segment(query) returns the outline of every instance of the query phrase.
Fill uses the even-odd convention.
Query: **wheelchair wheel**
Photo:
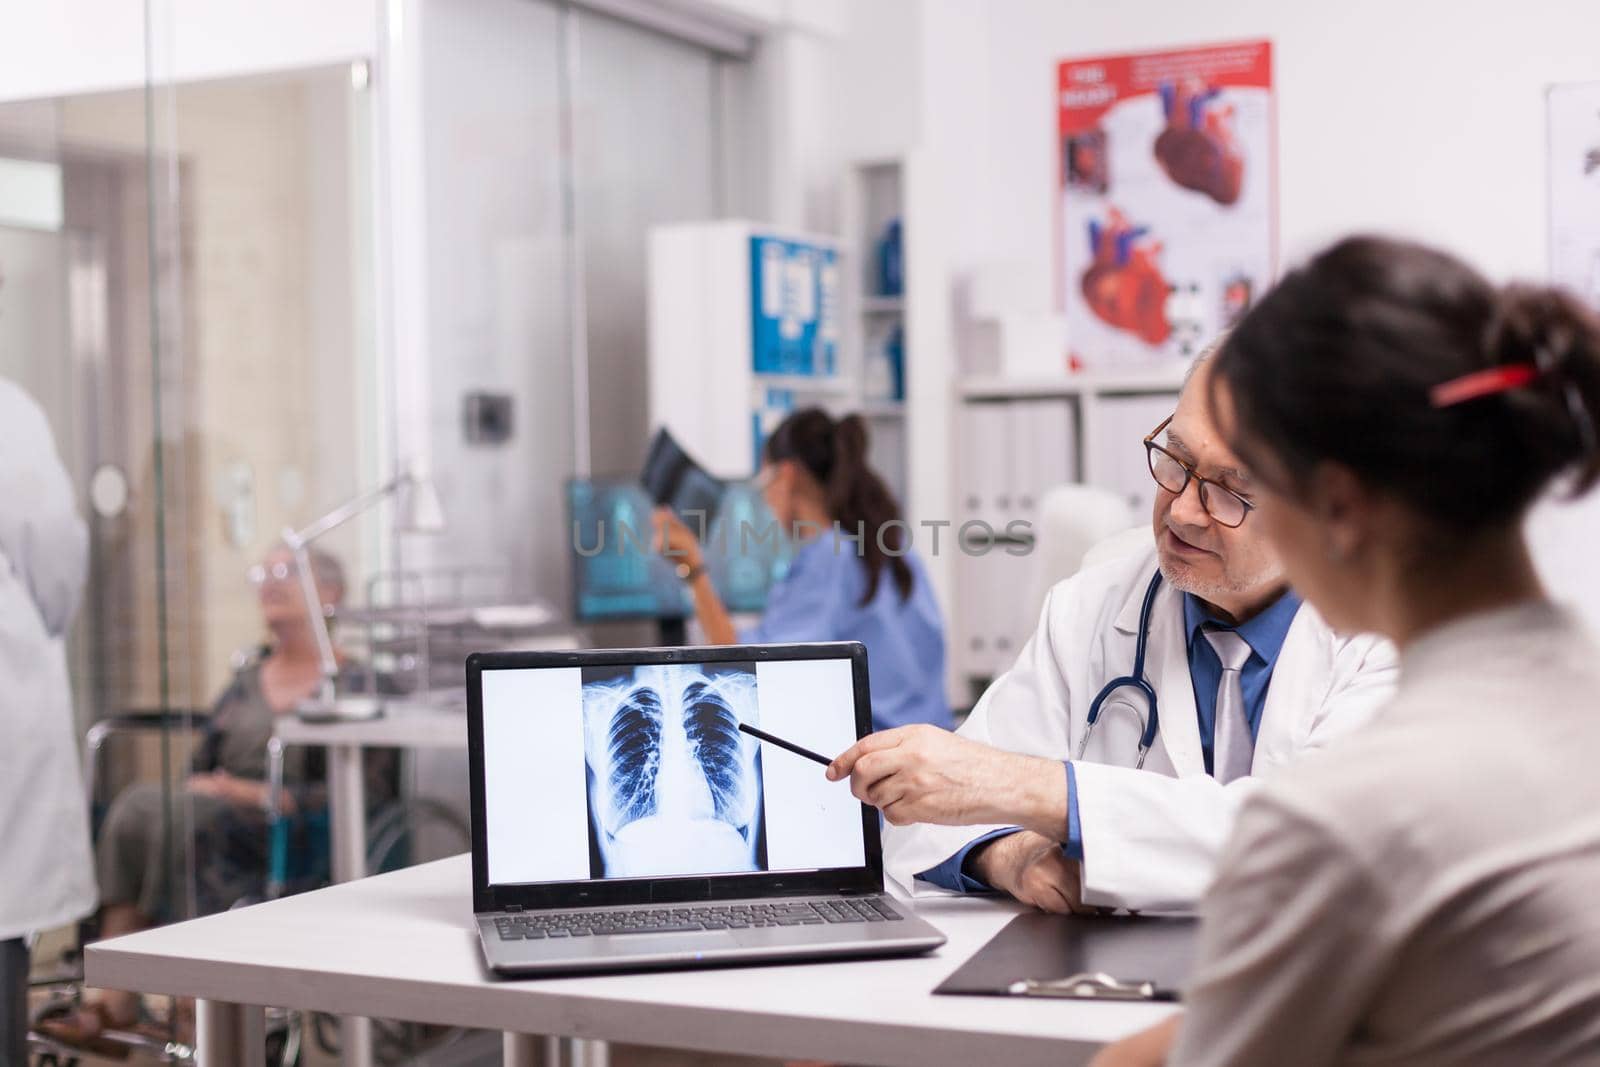
[[[375,874],[399,869],[419,861],[421,846],[429,846],[428,851],[442,857],[471,849],[470,827],[458,813],[440,802],[425,798],[415,798],[396,802],[386,807],[373,821],[368,830],[367,871]]]
[[[386,1065],[406,1064],[424,1053],[435,1052],[462,1039],[468,1032],[461,1028],[382,1019],[372,1019],[372,1040],[375,1062]],[[340,1059],[342,1046],[339,1019],[335,1016],[318,1013],[312,1016],[313,1038],[322,1054]]]
[[[371,875],[398,869],[419,861],[424,845],[429,853],[448,855],[470,850],[471,840],[469,825],[458,813],[442,803],[424,798],[414,798],[387,805],[368,826],[367,870]],[[382,1064],[402,1064],[425,1052],[438,1050],[461,1039],[467,1033],[464,1029],[382,1019],[372,1019],[374,1056]],[[311,1016],[311,1036],[321,1051],[336,1058],[340,1054],[340,1032],[337,1017],[318,1013]]]
[[[300,1067],[302,1060],[304,1015],[297,1011],[285,1011],[282,1018],[274,1019],[269,1013],[265,1062],[273,1067]]]

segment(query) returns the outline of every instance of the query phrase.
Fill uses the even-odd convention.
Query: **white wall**
[[[408,545],[407,566],[502,565],[509,568],[502,594],[508,599],[540,594],[559,601],[567,580],[560,537],[564,478],[572,472],[572,385],[569,365],[557,91],[559,15],[554,5],[520,0],[421,0],[406,7],[414,42],[420,125],[414,165],[420,167],[420,202],[411,221],[424,227],[425,240],[413,244],[400,270],[423,270],[417,289],[397,295],[397,304],[425,305],[425,318],[401,329],[398,373],[413,379],[402,392],[420,388],[423,396],[399,399],[400,456],[430,458],[447,520],[446,532]],[[514,436],[505,446],[467,445],[461,428],[463,395],[474,390],[512,396]]]
[[[974,96],[985,97],[985,171],[963,191],[986,217],[988,257],[1027,263],[1032,269],[1019,302],[1039,311],[1052,306],[1055,64],[1063,58],[1261,37],[1273,41],[1278,107],[1281,250],[1289,263],[1339,235],[1362,228],[1401,233],[1449,247],[1497,276],[1540,275],[1545,271],[1543,89],[1552,82],[1600,79],[1600,7],[1589,0],[1544,0],[1516,5],[1499,0],[1350,0],[1338,5],[1289,4],[1276,0],[1231,0],[1227,4],[1139,0],[1110,4],[1076,0],[925,0],[930,11],[986,10],[987,39],[974,39],[965,58]]]
[[[145,83],[147,72],[161,81],[190,81],[315,66],[375,54],[379,0],[139,0],[51,0],[47,3],[12,2],[0,10],[0,101],[30,99],[139,87]],[[148,5],[152,18],[152,63],[146,60],[145,12]]]
[[[845,53],[881,57],[885,69],[920,70],[916,129],[909,128],[900,104],[874,108],[874,75],[856,68],[837,94],[850,103],[840,116],[843,143],[893,143],[896,125],[905,141],[922,142],[945,187],[943,251],[953,281],[985,264],[1015,265],[1014,311],[1049,311],[1054,306],[1055,69],[1063,58],[1264,37],[1273,41],[1278,110],[1281,262],[1291,263],[1338,236],[1357,230],[1380,230],[1436,243],[1460,254],[1497,279],[1547,276],[1544,90],[1551,83],[1600,79],[1600,5],[1590,0],[1548,0],[1519,4],[1495,0],[1351,0],[1335,6],[1248,0],[1200,4],[1170,0],[914,0],[909,6],[889,17],[876,2],[853,9]],[[1549,508],[1535,516],[1534,535],[1541,567],[1600,624],[1600,582],[1586,556],[1600,525],[1600,499],[1573,507]],[[916,51],[909,62],[896,49]]]
[[[842,154],[850,160],[899,156],[919,144],[922,134],[922,105],[921,84],[923,60],[920,36],[920,0],[873,0],[850,6],[845,31],[837,40],[837,60],[833,79],[838,108],[830,123]]]

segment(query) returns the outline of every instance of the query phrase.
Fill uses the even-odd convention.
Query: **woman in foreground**
[[[1365,238],[1343,241],[1285,278],[1237,328],[1216,360],[1216,399],[1233,446],[1262,488],[1255,503],[1295,587],[1339,630],[1382,632],[1400,647],[1402,680],[1393,702],[1364,730],[1300,763],[1248,800],[1203,906],[1199,955],[1184,1014],[1102,1052],[1096,1064],[1561,1064],[1600,1062],[1600,782],[1600,649],[1569,611],[1552,603],[1536,574],[1521,526],[1531,504],[1552,483],[1586,492],[1600,476],[1595,424],[1600,405],[1600,323],[1567,296],[1541,288],[1496,289],[1459,260],[1416,245]]]

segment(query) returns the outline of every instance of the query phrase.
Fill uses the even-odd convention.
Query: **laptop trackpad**
[[[645,948],[653,944],[665,946],[676,945],[690,938],[698,946],[706,948],[736,947],[739,943],[733,931],[723,930],[693,930],[673,933],[612,934],[594,943],[610,945],[625,945],[631,948]]]

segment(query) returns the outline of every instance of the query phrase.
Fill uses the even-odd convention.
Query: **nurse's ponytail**
[[[829,515],[843,533],[860,541],[855,547],[867,567],[867,581],[860,604],[865,605],[873,599],[887,569],[902,602],[911,595],[915,575],[904,557],[910,549],[909,534],[891,490],[868,463],[868,434],[864,420],[858,415],[848,415],[836,421],[819,408],[808,408],[789,415],[768,438],[764,452],[769,463],[793,459],[801,464],[822,489]]]
[[[1216,380],[1227,384],[1236,416],[1235,450],[1262,474],[1273,465],[1298,485],[1325,460],[1345,466],[1369,485],[1404,501],[1443,532],[1465,535],[1518,521],[1551,482],[1567,476],[1574,496],[1600,480],[1600,321],[1573,297],[1550,287],[1516,285],[1500,289],[1455,257],[1420,245],[1370,236],[1343,240],[1284,277],[1234,329],[1216,357]]]

